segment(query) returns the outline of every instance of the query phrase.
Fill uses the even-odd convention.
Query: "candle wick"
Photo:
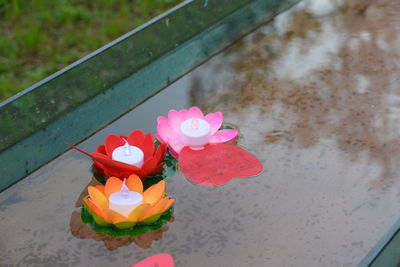
[[[131,149],[129,143],[125,140],[127,139],[123,139],[125,142],[124,148],[124,152],[125,156],[127,156],[131,155]]]
[[[120,190],[122,196],[126,198],[129,196],[129,189],[126,185],[126,178],[124,178],[123,183]]]
[[[195,117],[192,121],[191,126],[193,130],[198,130],[199,128],[199,120],[196,118]]]

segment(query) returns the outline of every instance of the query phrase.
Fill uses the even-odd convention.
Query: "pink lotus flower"
[[[211,113],[205,116],[203,114],[201,110],[197,107],[191,107],[189,110],[183,109],[179,111],[171,110],[168,113],[168,118],[161,116],[157,118],[158,123],[157,128],[158,133],[155,137],[162,143],[167,144],[172,155],[176,157],[185,146],[188,146],[194,149],[198,149],[209,143],[222,143],[232,141],[238,136],[238,130],[229,129],[219,130],[223,121],[223,116],[221,112]],[[196,140],[196,139],[185,134],[185,125],[190,128],[190,126],[195,131],[200,127],[203,134],[200,141]]]

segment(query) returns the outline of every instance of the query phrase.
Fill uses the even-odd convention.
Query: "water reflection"
[[[157,240],[161,240],[164,232],[168,231],[169,226],[163,225],[160,229],[152,231],[146,232],[145,234],[137,236],[124,236],[114,237],[107,234],[95,232],[89,226],[82,222],[81,215],[80,211],[73,211],[71,215],[70,222],[70,226],[71,234],[75,237],[81,239],[92,239],[98,241],[102,241],[108,250],[114,250],[124,246],[128,246],[132,243],[135,243],[138,247],[146,249],[152,247],[152,242]],[[89,186],[101,185],[94,176],[91,181],[85,188],[81,193],[75,205],[78,210],[82,204],[83,198],[88,195],[87,188]],[[173,215],[170,221],[171,222],[175,221]]]
[[[284,142],[292,143],[301,148],[316,146],[322,140],[330,139],[335,141],[337,148],[349,154],[352,161],[367,158],[366,163],[378,162],[383,167],[379,176],[369,185],[373,188],[387,186],[391,179],[398,177],[398,165],[400,157],[400,89],[398,85],[400,80],[399,57],[400,36],[398,32],[400,21],[395,13],[400,9],[400,1],[367,1],[355,0],[350,1],[306,1],[291,11],[279,16],[272,24],[264,27],[224,53],[222,62],[209,66],[215,71],[228,67],[230,72],[223,73],[223,84],[216,80],[209,81],[198,76],[193,78],[191,94],[191,100],[194,105],[205,106],[206,112],[221,110],[246,127],[255,128],[255,122],[260,130],[253,147],[265,144]],[[220,74],[216,79],[222,79]]]

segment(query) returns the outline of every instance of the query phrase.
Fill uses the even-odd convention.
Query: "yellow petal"
[[[94,214],[92,215],[94,220],[96,224],[103,227],[107,226],[111,226],[109,225],[111,224],[106,221],[101,217],[96,214]]]
[[[140,223],[145,224],[151,224],[155,222],[161,217],[162,213],[160,212],[161,213],[153,214],[153,215],[142,220],[140,220]]]
[[[124,222],[128,220],[126,217],[119,213],[113,210],[106,208],[108,209],[103,210],[103,215],[105,220],[110,223],[115,224],[122,222]]]
[[[134,221],[134,222],[138,221],[138,219],[142,217],[151,210],[152,206],[151,205],[147,203],[143,203],[137,207],[129,214],[128,219],[130,221]]]
[[[89,199],[87,198],[82,199],[84,200],[83,205],[86,209],[92,216],[96,224],[100,226],[107,226],[111,225],[104,220],[102,211]]]
[[[134,191],[139,193],[142,194],[143,192],[143,184],[140,178],[135,174],[131,174],[126,181],[126,184],[130,191]]]
[[[91,200],[96,206],[102,210],[106,208],[108,208],[109,202],[108,204],[108,200],[106,197],[100,190],[93,186],[89,186],[88,189],[89,195]]]
[[[123,183],[119,178],[115,177],[109,177],[106,182],[105,186],[105,190],[104,190],[106,198],[108,199],[110,195],[121,190],[122,184]]]
[[[165,195],[165,184],[164,180],[163,180],[158,183],[152,186],[145,191],[144,190],[143,197],[143,201],[144,203],[148,203],[152,205],[153,205],[161,200],[160,199]]]

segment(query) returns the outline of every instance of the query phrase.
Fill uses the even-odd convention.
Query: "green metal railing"
[[[69,148],[64,143],[76,144],[128,111],[222,49],[270,18],[277,13],[293,4],[299,0],[200,0],[185,2],[137,29],[132,31],[30,88],[0,104],[0,192]]]
[[[359,265],[359,267],[363,267],[367,266],[374,267],[396,267],[400,265],[400,220],[398,220],[391,228],[386,234],[375,246]]]

